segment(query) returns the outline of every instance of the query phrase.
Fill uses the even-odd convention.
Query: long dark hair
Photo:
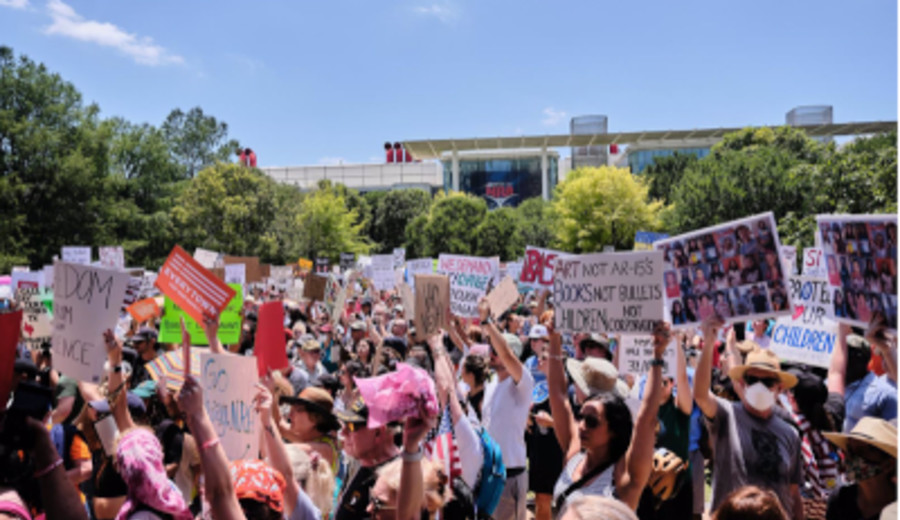
[[[615,464],[624,456],[628,449],[631,441],[633,429],[633,422],[630,410],[622,398],[609,393],[591,395],[585,402],[600,402],[603,406],[603,411],[611,436],[609,443],[609,464]]]

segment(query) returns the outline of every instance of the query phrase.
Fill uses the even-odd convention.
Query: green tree
[[[476,230],[476,255],[488,257],[499,256],[501,261],[512,261],[524,254],[525,244],[520,231],[521,224],[518,213],[511,207],[503,207],[489,212]]]
[[[134,202],[145,212],[150,213],[160,210],[168,210],[174,202],[173,197],[177,182],[187,178],[180,165],[173,159],[168,142],[162,131],[148,124],[136,125],[119,118],[115,118],[105,122],[112,128],[112,137],[110,145],[110,172],[127,180],[132,188]]]
[[[612,245],[619,249],[632,249],[635,233],[640,230],[656,230],[659,226],[659,214],[662,202],[648,202],[648,188],[643,179],[633,176],[627,169],[603,166],[598,168],[580,168],[569,173],[565,181],[556,187],[552,208],[556,224],[557,243],[563,250],[579,253],[599,251],[605,245]]]
[[[163,134],[168,142],[172,156],[178,164],[182,166],[184,174],[189,178],[193,178],[200,170],[217,162],[227,162],[232,155],[240,145],[236,140],[227,138],[228,130],[227,124],[210,115],[205,115],[201,107],[194,107],[186,113],[179,109],[175,109],[168,115],[161,128]]]
[[[271,228],[277,212],[275,182],[257,170],[233,164],[220,163],[200,171],[179,197],[177,204],[172,210],[172,218],[178,230],[181,245],[187,248],[202,247],[238,255],[259,256],[265,261],[278,260],[281,256],[277,240]]]
[[[553,218],[550,203],[539,197],[534,197],[525,200],[515,209],[519,219],[521,236],[525,245],[547,248],[552,246],[555,239]]]
[[[342,252],[351,252],[357,254],[368,254],[372,248],[371,242],[364,234],[365,222],[360,222],[357,210],[348,210],[343,195],[328,185],[323,189],[318,189],[306,195],[295,219],[296,239],[293,257],[315,258],[321,256],[327,256],[334,264]]]
[[[384,253],[392,252],[394,248],[400,247],[405,243],[407,225],[416,217],[427,213],[431,204],[431,194],[421,189],[403,189],[390,191],[377,199],[377,205],[373,209],[373,219],[370,236],[377,245],[378,251]]]
[[[411,220],[407,226],[405,232],[405,241],[404,246],[406,250],[406,258],[411,259],[425,257],[428,253],[428,242],[426,238],[425,229],[429,221],[429,216],[427,213],[418,215]]]
[[[441,253],[468,255],[474,254],[477,248],[477,228],[487,214],[487,205],[483,198],[459,192],[452,192],[446,195],[439,195],[433,203],[428,220],[423,229],[426,245],[425,255],[436,256]]]
[[[657,157],[641,174],[648,179],[649,189],[649,197],[656,200],[660,200],[667,204],[671,203],[671,198],[674,187],[678,185],[686,169],[697,162],[698,158],[693,154],[676,152],[670,156]]]

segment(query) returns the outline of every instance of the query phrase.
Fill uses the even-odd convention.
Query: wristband
[[[556,355],[550,354],[548,354],[548,358],[561,361],[565,361],[567,358],[567,356],[563,354]]]
[[[114,366],[112,371],[115,373],[121,373],[123,369],[123,367],[121,364],[117,364],[119,365]]]
[[[488,316],[488,317],[481,321],[481,325],[483,326],[494,323],[494,319],[490,316]]]
[[[665,365],[665,361],[663,359],[659,358],[655,358],[649,362],[650,367],[654,367],[658,366],[661,367]]]
[[[404,462],[417,462],[421,460],[424,456],[424,452],[421,446],[419,446],[416,452],[410,453],[404,450],[401,455],[401,457]]]
[[[219,444],[220,441],[218,437],[217,438],[209,440],[205,442],[201,445],[201,450],[204,451],[208,450],[210,448],[214,447]]]
[[[58,458],[57,460],[50,464],[46,467],[34,473],[34,478],[40,478],[50,473],[55,469],[63,464],[63,458]]]

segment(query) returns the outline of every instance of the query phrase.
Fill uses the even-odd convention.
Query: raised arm
[[[581,450],[580,438],[575,434],[577,431],[577,424],[568,397],[566,376],[563,362],[565,357],[562,353],[562,341],[559,333],[551,331],[549,336],[548,373],[548,389],[554,433],[567,461]]]
[[[397,501],[397,516],[398,520],[417,520],[421,519],[424,502],[424,478],[422,464],[422,441],[427,433],[433,428],[436,422],[435,417],[427,417],[423,414],[419,417],[410,417],[406,419],[403,431],[403,441],[402,462]]]
[[[118,430],[124,433],[135,426],[127,405],[127,385],[124,379],[121,368],[122,358],[122,345],[115,337],[111,329],[107,329],[103,335],[107,350],[108,360],[111,370],[108,381],[109,391],[108,399]]]
[[[210,314],[205,314],[202,327],[208,342],[211,353],[220,354],[231,354],[230,351],[223,349],[217,335],[219,326],[219,318]],[[190,337],[188,335],[188,341],[190,341]]]
[[[675,380],[676,396],[676,403],[677,408],[687,415],[691,414],[693,406],[693,392],[688,380],[686,359],[681,340],[677,341],[675,349],[676,351],[676,376]]]
[[[493,320],[488,321],[490,314],[490,310],[489,305],[486,299],[482,298],[478,305],[478,309],[482,324],[484,324],[482,328],[487,332],[496,353],[501,362],[509,373],[515,383],[518,384],[523,376],[524,366],[509,346]]]
[[[711,418],[715,416],[718,408],[717,402],[711,391],[712,358],[718,329],[723,323],[722,319],[716,315],[710,315],[701,324],[704,344],[695,374],[693,398],[705,416]]]
[[[67,476],[61,456],[55,448],[47,429],[41,422],[28,417],[25,425],[35,441],[33,447],[32,454],[36,470],[35,477],[38,483],[41,496],[48,498],[43,501],[47,519],[87,520],[87,514],[77,492],[77,487],[73,486]]]
[[[261,383],[256,383],[257,394],[253,397],[256,410],[259,414],[262,427],[264,444],[271,466],[282,474],[286,483],[284,498],[285,514],[290,515],[296,506],[298,495],[304,493],[296,481],[290,459],[279,432],[272,414],[273,397],[271,392]]]
[[[845,392],[845,381],[848,356],[847,336],[850,334],[850,326],[844,323],[839,323],[836,344],[831,357],[827,379],[827,388],[829,393],[836,393],[843,396]]]

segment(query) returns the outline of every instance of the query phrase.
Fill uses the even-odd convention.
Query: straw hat
[[[751,368],[766,371],[771,373],[779,378],[784,389],[788,389],[794,387],[798,381],[797,377],[780,369],[780,362],[777,356],[770,349],[753,349],[746,356],[745,364],[734,367],[729,371],[730,378],[734,381],[741,381],[746,371]]]
[[[330,393],[324,389],[311,386],[307,386],[294,397],[283,396],[279,399],[279,403],[284,404],[299,404],[311,410],[318,412],[324,416],[324,423],[321,425],[325,432],[340,429],[340,425],[337,417],[334,412],[334,402]]]
[[[823,433],[827,440],[841,449],[847,451],[848,442],[852,439],[871,445],[897,459],[897,431],[896,426],[887,421],[873,417],[867,416],[859,420],[850,433],[845,434],[839,433]]]
[[[591,395],[599,393],[615,393],[621,397],[621,387],[617,388],[618,376],[618,371],[613,364],[602,358],[590,357],[582,361],[570,358],[566,360],[566,368],[575,385],[586,395]]]

